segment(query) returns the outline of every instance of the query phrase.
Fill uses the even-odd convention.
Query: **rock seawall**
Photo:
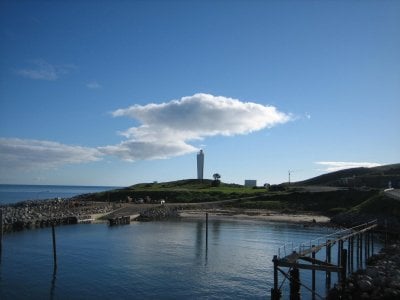
[[[336,287],[331,290],[327,298],[328,300],[337,299],[389,299],[400,299],[400,244],[397,243],[381,250],[379,254],[373,256],[369,259],[368,264],[365,270],[360,270],[350,276],[346,281],[344,288]]]
[[[66,199],[50,199],[52,200],[29,201],[25,201],[14,204],[0,206],[0,208],[3,212],[3,227],[5,232],[51,226],[52,222],[56,225],[69,224],[76,224],[79,219],[84,219],[93,214],[100,214],[110,212],[113,208],[107,203],[94,203],[83,201],[77,201]]]
[[[179,213],[177,208],[175,207],[168,207],[164,205],[163,205],[156,207],[145,210],[141,212],[140,211],[140,216],[135,219],[137,221],[145,221],[160,220],[164,220],[170,218],[174,218],[179,217]]]

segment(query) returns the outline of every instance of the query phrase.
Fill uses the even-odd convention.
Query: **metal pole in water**
[[[206,213],[206,248],[208,248],[208,213]]]
[[[359,257],[360,255],[360,268],[363,268],[363,235],[361,232],[360,237],[360,247],[359,249],[360,253]]]
[[[52,233],[53,249],[54,266],[54,272],[57,268],[57,259],[56,248],[56,244],[55,231],[54,222],[52,222]]]
[[[368,256],[368,234],[370,233],[366,232],[364,235],[364,258],[365,262],[367,262]]]
[[[278,259],[276,255],[275,254],[273,258],[274,272],[274,286],[271,290],[271,299],[274,300],[279,300],[281,297],[280,292],[278,289]]]
[[[300,277],[299,270],[297,267],[293,267],[293,269],[289,272],[290,274],[290,300],[300,300]]]
[[[347,271],[347,251],[346,249],[342,249],[341,252],[341,283],[343,286],[344,288],[346,279]]]
[[[312,299],[314,300],[315,298],[315,293],[316,285],[315,274],[316,272],[314,268],[312,271]],[[312,258],[315,259],[316,254],[314,249],[315,245],[312,245]],[[314,262],[313,260],[313,264],[314,266]]]
[[[342,256],[343,246],[343,242],[344,241],[340,240],[338,242],[338,246],[337,263],[338,267],[342,267]],[[342,280],[342,273],[340,272],[339,271],[338,276],[339,282],[343,281]]]
[[[2,252],[2,248],[3,232],[3,211],[4,210],[0,209],[0,261],[1,259]]]
[[[350,268],[351,258],[351,238],[350,238],[346,241],[348,242],[347,249],[347,268],[348,272],[352,269]]]
[[[372,230],[371,237],[371,255],[374,255],[374,233]]]
[[[326,250],[326,262],[330,264],[331,262],[331,240],[329,240],[327,241]],[[331,273],[328,271],[326,271],[326,289],[329,291],[331,284]]]

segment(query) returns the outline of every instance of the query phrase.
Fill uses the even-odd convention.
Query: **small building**
[[[245,180],[244,185],[246,187],[256,187],[257,185],[257,180]]]

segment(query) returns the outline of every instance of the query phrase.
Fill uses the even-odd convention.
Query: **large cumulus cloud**
[[[169,158],[199,151],[191,142],[207,137],[220,135],[227,136],[246,134],[287,122],[291,117],[272,106],[266,106],[251,102],[245,102],[235,99],[207,94],[195,94],[195,95],[159,104],[136,105],[126,108],[115,110],[112,114],[116,117],[128,117],[134,119],[140,125],[123,130],[119,133],[125,137],[119,144],[100,146],[96,148],[68,145],[50,141],[12,138],[0,138],[0,166],[4,171],[8,168],[19,169],[52,168],[67,164],[78,164],[101,160],[106,155],[115,156],[121,159],[129,161]]]
[[[197,94],[159,104],[136,105],[114,111],[112,116],[119,117],[125,116],[136,120],[142,124],[120,132],[128,139],[119,145],[103,147],[99,149],[108,154],[116,155],[129,160],[160,158],[164,158],[197,151],[195,147],[189,144],[190,141],[218,135],[229,136],[249,133],[290,121],[290,115],[281,112],[272,106],[266,106],[251,102],[243,102],[239,100],[221,96],[215,96],[208,94]]]

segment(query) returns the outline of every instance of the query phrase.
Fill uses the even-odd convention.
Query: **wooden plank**
[[[297,263],[292,263],[283,261],[279,261],[278,264],[278,266],[285,267],[296,267],[300,269],[313,270],[321,271],[340,272],[342,268],[337,266],[332,265],[330,266],[313,265]]]

